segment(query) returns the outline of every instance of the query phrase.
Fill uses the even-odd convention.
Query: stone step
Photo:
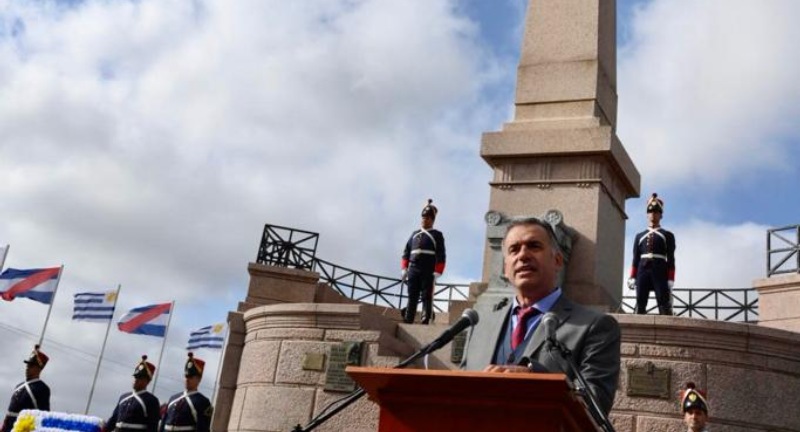
[[[430,325],[414,324],[399,324],[397,332],[397,338],[401,341],[413,347],[415,351],[430,343],[451,326],[445,321],[440,321],[438,314],[436,322]],[[437,351],[428,356],[428,369],[458,369],[459,365],[452,363],[451,358],[452,341]],[[424,360],[420,359],[410,367],[425,368]]]

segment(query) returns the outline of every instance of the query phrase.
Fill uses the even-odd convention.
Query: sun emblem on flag
[[[111,291],[113,292],[108,292],[105,297],[105,301],[108,303],[115,303],[117,296],[117,292],[115,292]]]
[[[212,333],[216,334],[221,333],[224,327],[224,324],[215,324],[212,329]]]

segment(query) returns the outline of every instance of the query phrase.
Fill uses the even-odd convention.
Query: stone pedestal
[[[800,332],[800,274],[788,274],[790,275],[775,276],[754,281],[754,285],[759,295],[759,325],[793,331]]]
[[[679,393],[687,381],[694,381],[701,389],[707,389],[710,406],[710,430],[717,432],[774,431],[800,431],[800,416],[796,408],[796,401],[800,399],[800,334],[749,324],[653,315],[614,315],[620,323],[622,334],[622,368],[612,416],[616,430],[620,432],[665,431],[681,431],[686,429],[682,422],[678,402]],[[630,396],[628,391],[631,383],[628,372],[631,367],[641,367],[649,364],[658,369],[669,370],[668,398]]]
[[[500,131],[484,134],[480,154],[493,170],[489,209],[513,216],[542,214],[549,209],[559,209],[568,225],[577,231],[571,261],[566,270],[565,293],[576,302],[615,311],[620,304],[624,253],[625,199],[639,195],[640,175],[615,133],[617,104],[616,85],[615,0],[530,0],[517,81],[515,118]],[[492,277],[488,247],[484,261],[483,281],[490,281]]]

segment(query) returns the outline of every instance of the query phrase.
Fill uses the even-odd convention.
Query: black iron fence
[[[672,293],[673,303],[673,313],[677,316],[690,317],[729,321],[753,323],[758,321],[758,298],[757,291],[753,288],[718,289],[698,288],[675,288]],[[636,296],[623,296],[622,311],[626,313],[633,313],[636,305]],[[647,313],[658,313],[657,305],[651,294],[647,309]]]
[[[767,277],[779,274],[794,273],[800,273],[800,225],[794,225],[777,228],[767,230]]]
[[[315,257],[319,233],[272,225],[265,225],[256,261],[263,264],[294,268],[318,272],[321,281],[328,284],[344,296],[362,302],[399,309],[405,305],[408,290],[402,280],[363,272],[340,266]],[[758,321],[758,299],[756,290],[748,288],[733,289],[677,288],[673,290],[673,307],[675,315],[727,321],[754,322]],[[440,284],[435,285],[434,296],[435,311],[446,311],[451,301],[468,299],[469,284]],[[636,302],[635,296],[624,296],[621,306],[622,312],[633,313]],[[648,313],[658,313],[655,301],[651,299],[647,309]]]
[[[404,306],[407,295],[407,289],[404,281],[346,268],[316,257],[316,250],[318,242],[318,233],[272,225],[265,225],[258,252],[256,263],[313,271],[320,273],[320,281],[326,283],[344,296],[355,300],[386,307],[400,308]],[[468,299],[468,284],[450,284],[438,283],[434,289],[434,309],[439,312],[446,311],[451,301]]]
[[[307,270],[312,270],[314,263],[319,234],[313,232],[273,225],[265,225],[262,237],[259,246],[256,262],[263,264]]]

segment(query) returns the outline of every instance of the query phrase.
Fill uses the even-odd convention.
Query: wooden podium
[[[367,393],[370,399],[380,405],[379,432],[402,432],[537,431],[542,432],[597,431],[601,430],[591,418],[584,404],[576,398],[563,374],[516,373],[512,374],[456,371],[347,367],[346,371]]]

